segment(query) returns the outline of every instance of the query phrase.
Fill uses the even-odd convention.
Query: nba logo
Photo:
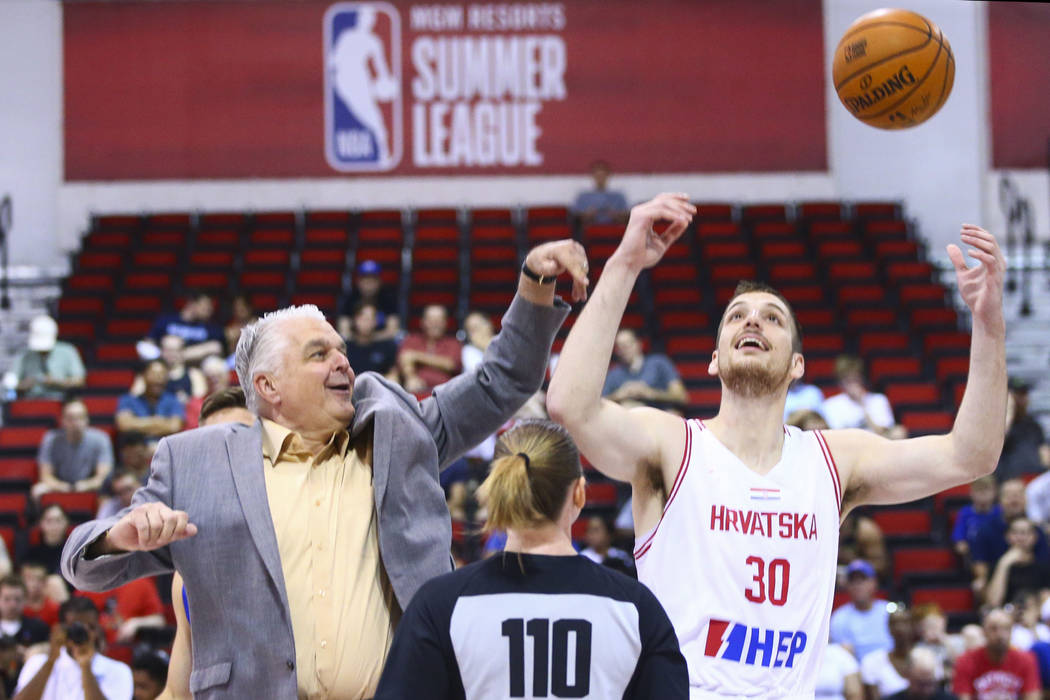
[[[324,20],[324,37],[326,158],[332,168],[342,171],[385,171],[393,168],[400,162],[402,151],[402,113],[400,19],[395,7],[383,2],[349,2],[333,5],[327,10]]]

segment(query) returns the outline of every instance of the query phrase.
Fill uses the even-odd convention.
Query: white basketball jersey
[[[828,638],[837,562],[841,489],[834,461],[821,434],[786,426],[781,461],[764,476],[749,469],[709,431],[701,420],[686,421],[687,440],[683,460],[668,496],[661,520],[651,532],[637,539],[635,554],[639,577],[656,595],[673,623],[689,668],[691,698],[722,697],[812,698],[821,657]]]

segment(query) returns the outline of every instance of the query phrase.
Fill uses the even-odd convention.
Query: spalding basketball
[[[865,123],[883,129],[902,129],[920,124],[935,114],[948,98],[954,82],[955,62],[949,43],[937,26],[919,14],[904,9],[880,9],[861,16],[848,29],[836,48],[833,63],[833,80],[837,94],[849,112]]]

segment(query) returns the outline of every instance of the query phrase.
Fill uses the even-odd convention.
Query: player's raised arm
[[[633,208],[623,239],[607,263],[590,299],[566,340],[547,394],[547,406],[551,416],[569,430],[581,451],[597,468],[613,478],[634,482],[642,464],[660,465],[660,436],[664,430],[685,440],[680,418],[649,408],[626,409],[601,397],[616,334],[633,287],[641,271],[656,264],[668,248],[687,228],[696,210],[684,194],[662,194]],[[668,222],[667,228],[658,234],[654,227],[659,222]]]
[[[962,251],[954,244],[947,246],[948,254],[956,270],[959,292],[972,313],[973,322],[969,371],[965,392],[951,433],[893,442],[862,431],[829,431],[826,437],[846,484],[844,509],[866,503],[880,504],[910,501],[977,478],[994,471],[1003,445],[1006,407],[1005,326],[1002,309],[1002,294],[1005,260],[993,235],[976,226],[964,225],[961,232],[961,242],[969,247],[969,254],[982,264],[972,268],[966,265]]]

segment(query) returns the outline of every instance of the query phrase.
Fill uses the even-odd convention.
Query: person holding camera
[[[37,654],[27,659],[18,679],[15,700],[131,700],[133,692],[133,676],[130,668],[125,664],[97,653],[97,643],[101,636],[98,610],[90,599],[75,597],[62,604],[59,614],[60,623],[52,627],[49,652]]]

